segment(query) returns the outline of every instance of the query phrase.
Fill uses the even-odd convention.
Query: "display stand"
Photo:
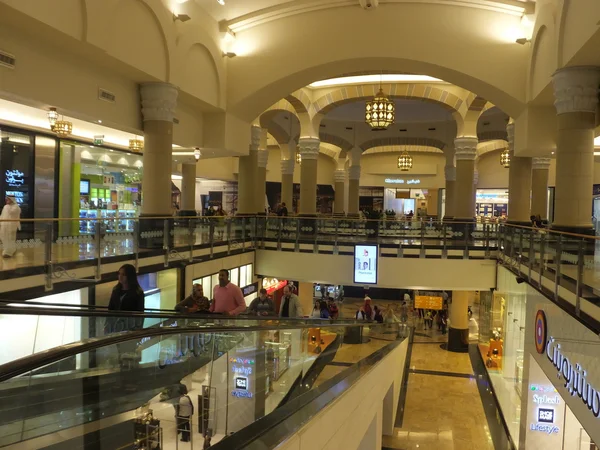
[[[135,439],[133,448],[136,450],[161,450],[163,447],[163,436],[162,429],[160,426],[160,420],[154,418],[151,409],[148,412],[134,421],[134,435]]]

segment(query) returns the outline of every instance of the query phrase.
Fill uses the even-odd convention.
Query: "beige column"
[[[431,217],[432,216],[437,219],[438,213],[438,195],[439,189],[428,189],[427,208],[427,215]]]
[[[558,70],[553,76],[555,103],[558,116],[555,204],[554,222],[552,227],[574,232],[587,232],[592,230],[592,209],[594,169],[594,131],[596,123],[595,118],[598,105],[598,96],[600,81],[600,69],[596,67],[569,67]]]
[[[249,154],[244,156],[239,157],[238,186],[238,209],[237,214],[242,215],[254,215],[257,211],[255,198],[256,196],[255,192],[257,166],[258,162],[258,156],[261,134],[261,128],[256,126],[251,126],[251,142],[249,148]]]
[[[316,215],[317,181],[317,166],[320,144],[319,138],[301,138],[299,141],[299,148],[302,160],[301,169],[300,201],[299,214],[302,215],[312,216]]]
[[[524,225],[530,224],[532,173],[532,159],[529,157],[520,157],[514,156],[514,123],[509,123],[507,127],[508,143],[510,155],[509,180],[508,219],[509,223]]]
[[[445,210],[444,219],[453,219],[455,215],[455,210],[456,182],[456,168],[454,165],[450,166],[447,165],[445,168],[446,189],[445,196]]]
[[[338,169],[335,170],[334,174],[335,186],[334,209],[334,215],[344,215],[345,191],[346,169],[340,169],[338,164]]]
[[[286,160],[281,160],[281,172],[282,176],[281,189],[281,202],[286,204],[287,209],[289,214],[293,214],[293,180],[295,164],[295,159],[288,159]]]
[[[311,313],[314,306],[314,296],[313,283],[299,282],[298,291],[299,295],[298,295],[304,316],[310,316]]]
[[[474,137],[460,137],[455,140],[456,160],[455,217],[456,221],[473,221],[475,213],[474,205],[475,199],[475,186],[474,182],[475,162],[477,151],[478,138]]]
[[[471,206],[472,204],[471,210],[472,210],[474,215],[475,215],[476,209],[476,195],[477,187],[479,179],[479,175],[477,163],[478,163],[477,159],[476,158],[474,166],[473,179],[473,192],[472,201]]]
[[[540,215],[543,220],[548,219],[548,188],[549,170],[551,159],[543,157],[534,157],[532,160],[532,184],[531,207],[531,215]]]
[[[186,212],[189,214],[196,212],[196,163],[184,163],[182,166],[182,181],[181,198],[180,213]]]
[[[349,185],[348,200],[348,216],[358,217],[359,213],[359,201],[360,181],[360,177],[361,169],[359,165],[350,166],[348,170],[348,181]]]
[[[472,296],[472,292],[466,291],[453,291],[451,303],[449,307],[449,314],[450,326],[448,332],[448,350],[455,352],[467,352],[469,343],[469,323],[468,310],[469,302]]]
[[[255,184],[255,212],[260,215],[265,215],[267,206],[266,197],[266,169],[269,155],[267,143],[267,130],[260,128],[260,141],[259,150],[257,153],[257,164]]]
[[[172,216],[171,183],[173,115],[177,104],[178,90],[175,86],[168,83],[146,83],[141,86],[141,97],[144,126],[144,175],[142,179],[142,199],[141,216]]]

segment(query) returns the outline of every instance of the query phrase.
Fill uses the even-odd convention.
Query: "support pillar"
[[[319,138],[301,138],[299,141],[299,147],[302,159],[301,172],[300,201],[299,216],[316,216],[317,184],[317,166],[320,144]]]
[[[452,220],[455,216],[455,210],[456,182],[456,168],[454,165],[450,166],[447,165],[445,168],[446,190],[445,195],[445,209],[444,220]]]
[[[475,194],[475,186],[474,182],[475,162],[477,151],[478,138],[474,137],[460,137],[455,139],[456,159],[455,220],[463,222],[470,222],[474,221],[475,209],[474,210]]]
[[[164,218],[172,217],[172,196],[171,179],[173,132],[173,118],[178,96],[178,90],[173,84],[157,82],[141,84],[141,94],[142,112],[144,123],[144,175],[142,179],[142,202],[140,218],[140,248],[161,248],[164,242],[162,237],[143,237],[149,231],[164,231]]]
[[[281,171],[282,175],[281,190],[281,204],[285,203],[289,214],[292,214],[294,210],[293,205],[293,180],[295,164],[295,159],[288,159],[286,160],[281,160]]]
[[[471,292],[465,291],[453,291],[451,304],[449,313],[450,325],[448,335],[448,350],[454,352],[467,352],[469,343],[469,321],[468,312],[469,300],[471,296]]]
[[[350,166],[348,172],[349,183],[348,206],[348,217],[359,217],[359,201],[360,179],[360,174],[361,170],[360,166]]]
[[[261,134],[261,128],[256,126],[251,126],[251,142],[249,148],[249,154],[244,156],[239,157],[238,188],[238,215],[252,215],[256,214],[255,199],[256,171]]]
[[[181,201],[179,216],[196,216],[196,164],[184,163],[182,166],[182,178]]]
[[[592,214],[594,167],[594,131],[600,81],[600,67],[569,67],[558,70],[553,76],[555,102],[558,118],[555,203],[555,214],[553,228],[574,233],[593,233]]]
[[[507,127],[508,143],[510,155],[509,180],[508,219],[508,223],[527,226],[530,225],[532,172],[532,158],[528,157],[518,157],[514,156],[514,123],[509,123]]]
[[[312,311],[314,306],[314,296],[313,283],[299,282],[298,291],[298,295],[304,316],[310,317]]]
[[[334,174],[335,186],[334,211],[334,215],[340,216],[344,216],[345,191],[345,187],[346,171],[343,169],[337,169]]]
[[[540,215],[543,221],[548,219],[548,188],[549,170],[551,159],[542,157],[534,157],[532,161],[532,187],[531,210],[531,215]]]

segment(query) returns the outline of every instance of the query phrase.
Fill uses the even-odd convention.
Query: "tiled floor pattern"
[[[389,449],[484,450],[493,450],[493,446],[480,396],[469,357],[467,353],[452,353],[441,349],[439,345],[426,343],[414,343],[412,349],[403,422],[401,428],[395,428],[393,436],[383,436],[383,449]]]

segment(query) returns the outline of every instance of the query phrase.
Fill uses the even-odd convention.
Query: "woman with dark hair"
[[[125,264],[118,270],[118,283],[113,289],[109,304],[108,309],[114,311],[134,311],[143,312],[145,299],[144,293],[138,281],[136,271],[134,266],[130,264]]]

